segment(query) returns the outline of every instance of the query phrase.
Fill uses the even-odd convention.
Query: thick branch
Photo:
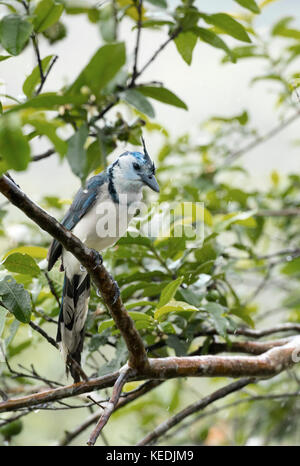
[[[97,288],[101,291],[102,297],[118,327],[126,343],[129,353],[129,365],[139,370],[143,369],[147,362],[147,355],[141,338],[125,308],[120,296],[116,297],[118,294],[118,288],[115,282],[103,265],[96,265],[95,252],[86,247],[83,243],[44,210],[28,198],[19,188],[15,183],[6,176],[0,177],[0,191],[8,200],[22,211],[45,231],[60,242],[66,250],[70,251],[81,263],[86,269],[91,276]]]
[[[129,376],[127,381],[136,380],[154,379],[161,380],[182,377],[250,377],[262,378],[274,376],[285,370],[300,360],[300,336],[296,336],[285,345],[273,348],[261,355],[257,356],[215,356],[211,355],[205,356],[177,357],[172,357],[157,359],[149,359],[149,365],[142,370],[136,375]],[[85,381],[40,393],[31,395],[16,399],[11,399],[0,403],[0,412],[11,411],[26,407],[36,406],[40,404],[47,403],[78,395],[92,391],[113,386],[119,376],[119,371],[114,373],[98,378]]]

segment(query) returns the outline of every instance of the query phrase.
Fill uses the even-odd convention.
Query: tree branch
[[[54,149],[50,149],[43,153],[32,157],[31,160],[32,162],[36,162],[44,159],[47,158],[52,155],[55,154],[56,151]]]
[[[97,440],[98,437],[114,411],[116,407],[120,397],[122,389],[129,375],[133,373],[132,369],[126,365],[120,371],[120,373],[114,385],[112,395],[108,403],[103,411],[97,424],[95,428],[91,434],[87,443],[88,445],[93,446]]]
[[[132,77],[131,81],[128,87],[133,87],[135,83],[136,78],[138,75],[137,65],[138,59],[140,40],[142,24],[142,18],[143,0],[134,0],[137,11],[138,16],[137,23],[137,33],[135,49],[134,54],[134,61]]]
[[[133,381],[149,379],[164,380],[172,378],[185,377],[250,377],[263,378],[275,376],[298,362],[300,355],[300,336],[296,336],[283,346],[275,347],[258,356],[215,356],[211,355],[201,356],[171,357],[156,359],[148,359],[149,365],[134,375],[130,375],[127,380]],[[89,380],[43,392],[5,401],[0,403],[0,412],[14,411],[21,408],[34,406],[55,401],[93,391],[113,386],[120,375],[119,371],[115,372],[102,377]]]
[[[258,137],[253,141],[252,141],[244,147],[229,155],[219,169],[229,165],[230,165],[243,155],[256,147],[262,143],[267,141],[278,134],[287,127],[295,121],[300,117],[300,110],[299,110],[284,121],[277,125],[264,135]]]
[[[275,400],[291,398],[300,398],[300,392],[292,392],[290,393],[274,394],[262,395],[250,396],[246,398],[240,399],[233,402],[210,410],[197,416],[189,423],[185,423],[176,430],[173,435],[177,433],[180,429],[185,429],[193,423],[198,421],[203,418],[213,415],[230,408],[235,407],[241,404],[249,403],[257,401],[262,401]]]
[[[267,329],[256,330],[245,327],[235,329],[234,331],[230,330],[227,331],[228,334],[238,336],[243,336],[257,339],[272,335],[278,333],[293,332],[300,333],[300,324],[294,323],[283,323]],[[195,334],[194,337],[195,338],[203,336],[214,336],[219,334],[215,328],[206,328],[208,329],[203,329]],[[163,339],[151,345],[146,348],[148,352],[154,351],[166,345],[166,341]]]
[[[190,405],[158,426],[138,443],[137,446],[147,445],[151,444],[164,434],[170,429],[187,417],[196,412],[203,409],[207,406],[220,399],[225,397],[230,394],[239,390],[247,385],[255,382],[257,380],[254,378],[243,378],[219,389],[214,392],[213,393]]]
[[[146,382],[142,385],[128,393],[121,395],[121,396],[116,406],[114,412],[131,402],[146,394],[150,391],[155,388],[163,382],[159,380],[152,380]],[[59,443],[60,446],[66,446],[79,435],[98,420],[101,413],[97,411],[87,418],[83,423],[78,426],[72,431],[66,432],[65,436]]]
[[[169,43],[173,41],[180,33],[182,29],[180,28],[182,27],[179,27],[173,31],[167,40],[160,45],[160,46],[154,53],[150,58],[144,65],[136,74],[135,79],[137,79],[149,66],[166,47]]]
[[[42,90],[47,79],[54,65],[58,58],[58,57],[59,56],[55,55],[52,60],[50,64],[46,73],[42,75],[41,76],[41,82],[38,88],[35,93],[35,95],[39,95]]]

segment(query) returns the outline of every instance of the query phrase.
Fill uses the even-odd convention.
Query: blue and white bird
[[[142,188],[146,186],[159,193],[159,186],[155,177],[155,167],[146,149],[142,138],[144,152],[125,152],[104,171],[88,180],[84,188],[79,189],[69,209],[63,219],[62,224],[83,242],[87,246],[97,251],[102,251],[113,244],[126,233],[130,221],[134,214],[132,206],[142,200]],[[63,291],[57,334],[57,342],[59,343],[67,365],[75,382],[80,380],[77,365],[80,365],[84,338],[84,329],[88,308],[90,292],[90,277],[80,263],[70,252],[66,251],[58,241],[54,240],[51,245],[48,254],[48,270],[50,271],[60,256],[62,256],[62,268],[65,272]],[[130,213],[119,222],[120,212]],[[115,226],[117,221],[117,226],[111,234],[107,229]],[[105,229],[106,234],[102,234]]]

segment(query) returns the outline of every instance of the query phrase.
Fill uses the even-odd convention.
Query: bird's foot
[[[114,284],[114,295],[112,301],[113,306],[116,303],[120,296],[120,289],[117,283],[110,274],[110,277],[112,280]]]
[[[95,264],[94,269],[95,269],[103,264],[103,259],[100,253],[94,249],[91,249],[93,257],[93,259]]]

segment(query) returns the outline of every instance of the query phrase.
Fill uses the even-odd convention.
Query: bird
[[[127,151],[123,153],[105,170],[87,180],[84,186],[79,189],[69,209],[61,222],[64,227],[75,235],[88,247],[96,252],[98,260],[102,262],[100,252],[113,245],[126,233],[129,223],[135,213],[133,208],[135,204],[140,202],[143,195],[142,190],[146,186],[155,192],[159,192],[159,186],[155,176],[155,165],[148,154],[144,140],[142,137],[143,152],[133,151]],[[81,372],[81,355],[83,348],[85,328],[90,292],[90,276],[77,259],[58,242],[55,238],[51,244],[47,255],[49,272],[61,256],[61,270],[65,272],[56,339],[65,361],[67,375],[70,371],[75,383],[80,381]],[[120,223],[120,215],[123,211],[123,215]],[[117,228],[113,227],[117,224]]]

